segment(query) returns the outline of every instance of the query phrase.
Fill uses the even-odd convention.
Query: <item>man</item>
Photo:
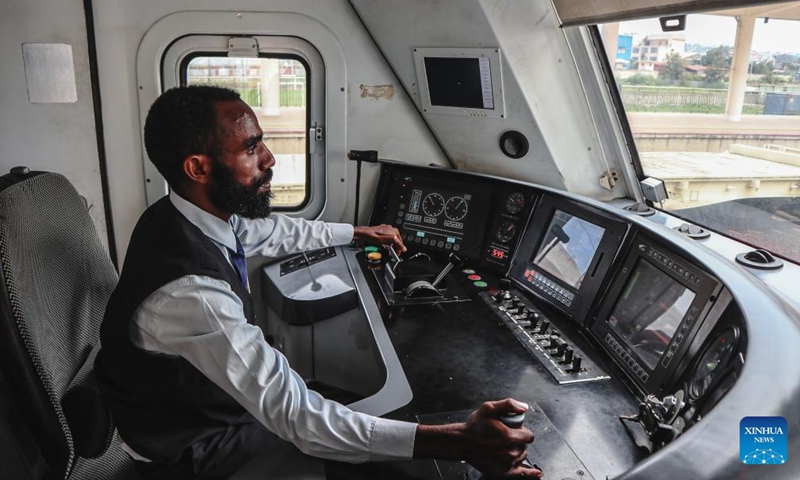
[[[260,329],[253,325],[254,314],[247,286],[245,253],[273,256],[350,242],[354,238],[392,244],[404,251],[398,232],[391,226],[359,227],[270,216],[270,182],[275,159],[265,145],[255,114],[233,91],[211,87],[190,87],[168,90],[152,106],[145,123],[145,145],[149,156],[171,187],[171,193],[147,209],[134,229],[119,283],[109,302],[101,331],[102,349],[96,362],[96,375],[118,426],[124,449],[134,458],[140,471],[149,479],[207,478],[226,478],[249,459],[287,440],[309,455],[352,463],[425,457],[465,460],[485,472],[534,476],[541,472],[520,466],[533,435],[527,429],[508,429],[496,419],[502,413],[522,413],[528,406],[512,400],[486,403],[463,424],[428,426],[377,418],[350,410],[307,389],[285,358],[266,343]]]

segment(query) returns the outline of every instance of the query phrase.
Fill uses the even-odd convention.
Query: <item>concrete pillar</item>
[[[276,116],[280,114],[280,96],[279,83],[280,71],[278,59],[261,59],[260,75],[261,85],[261,114],[267,116]]]
[[[736,17],[737,25],[737,30],[734,47],[729,83],[725,114],[725,121],[740,122],[744,101],[745,89],[755,24],[756,18],[753,16],[746,16],[742,15]]]
[[[613,71],[614,70],[617,56],[619,28],[619,23],[602,24],[601,34],[607,57]]]

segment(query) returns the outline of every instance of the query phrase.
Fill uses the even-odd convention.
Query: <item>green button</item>
[[[379,250],[380,249],[376,246],[368,246],[364,248],[364,252],[367,253],[378,252]]]
[[[478,287],[482,288],[487,287],[487,283],[483,281],[475,281],[474,284],[477,288]]]

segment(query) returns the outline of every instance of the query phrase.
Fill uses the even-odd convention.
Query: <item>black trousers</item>
[[[255,422],[234,426],[219,434],[208,438],[188,448],[179,462],[172,464],[152,463],[136,461],[137,470],[146,480],[224,480],[232,475],[257,454],[267,452],[278,445],[287,443],[268,430],[260,422]]]

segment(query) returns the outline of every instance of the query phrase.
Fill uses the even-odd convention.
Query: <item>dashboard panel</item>
[[[371,224],[387,223],[398,228],[406,245],[410,250],[430,253],[443,257],[452,252],[467,261],[481,265],[493,271],[504,271],[509,265],[528,217],[538,196],[531,187],[489,178],[432,169],[422,169],[394,164],[384,164],[375,204],[370,219]]]
[[[474,174],[388,163],[382,165],[382,174],[371,218],[371,224],[386,223],[397,226],[410,253],[421,251],[443,258],[449,252],[457,253],[467,264],[506,276],[523,291],[519,299],[497,300],[492,307],[510,327],[520,330],[515,335],[535,346],[525,345],[547,360],[551,343],[572,360],[578,349],[558,325],[568,322],[577,326],[620,370],[620,376],[638,398],[669,391],[696,356],[709,347],[703,344],[731,297],[720,295],[724,285],[703,269],[625,219],[603,209],[543,189]],[[593,370],[584,357],[584,367],[576,369],[575,381]],[[600,368],[594,378],[606,378]],[[721,306],[711,313],[719,297]],[[561,337],[556,343],[551,337],[553,333]]]
[[[480,298],[531,354],[531,363],[544,365],[557,389],[576,382],[621,382],[641,405],[641,412],[652,411],[651,424],[669,426],[668,441],[653,439],[654,450],[661,449],[702,418],[732,390],[743,370],[749,338],[742,312],[720,277],[701,260],[728,267],[712,258],[696,244],[653,222],[604,204],[542,187],[473,174],[397,164],[384,164],[370,224],[389,223],[399,228],[410,254],[423,251],[442,261],[448,252],[455,252],[465,260],[464,274],[491,272],[486,290],[473,290],[472,302]]]

